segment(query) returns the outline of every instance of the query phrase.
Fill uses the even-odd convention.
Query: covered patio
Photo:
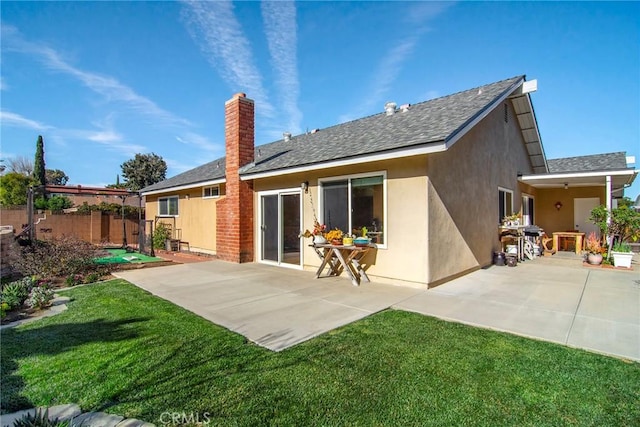
[[[629,165],[635,164],[635,158],[626,156],[624,152],[548,160],[549,173],[524,175],[518,179],[535,200],[535,216],[533,220],[550,237],[556,232],[556,245],[562,245],[554,249],[570,250],[562,238],[570,240],[572,244],[580,245],[591,232],[598,234],[598,229],[589,219],[591,210],[597,206],[605,205],[609,211],[617,206],[617,199],[624,197],[624,190],[632,184],[639,172]],[[583,249],[575,247],[576,253]]]

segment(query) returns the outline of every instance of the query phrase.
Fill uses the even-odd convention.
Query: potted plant
[[[625,204],[613,209],[609,212],[604,205],[598,206],[591,211],[590,220],[600,228],[602,235],[606,237],[609,248],[608,259],[612,256],[611,250],[614,245],[616,240],[620,242],[636,241],[640,236],[640,212],[636,211]]]
[[[617,242],[614,246],[611,252],[614,262],[614,267],[621,267],[630,268],[633,255],[631,251],[630,247],[627,243],[623,242]]]
[[[518,213],[514,213],[514,214],[507,216],[504,217],[502,221],[503,226],[519,226],[520,224],[520,218]]]
[[[333,245],[342,245],[343,243],[343,231],[337,228],[336,228],[326,233],[325,237],[329,243],[330,242]]]
[[[305,230],[305,232],[301,233],[299,237],[303,237],[307,238],[312,237],[314,244],[323,244],[327,242],[326,238],[324,237],[324,233],[326,229],[326,225],[320,223],[316,220],[314,220],[314,224],[313,231]]]
[[[587,258],[587,262],[592,265],[600,265],[603,260],[603,249],[599,238],[597,238],[595,233],[591,232],[588,237],[586,241]]]

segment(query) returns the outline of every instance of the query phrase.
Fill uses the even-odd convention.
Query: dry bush
[[[91,244],[74,237],[62,237],[52,239],[48,241],[38,241],[31,245],[22,247],[17,245],[12,248],[11,262],[14,270],[26,276],[34,275],[43,278],[61,277],[79,273],[84,273],[97,269],[94,260],[98,253],[97,248]]]

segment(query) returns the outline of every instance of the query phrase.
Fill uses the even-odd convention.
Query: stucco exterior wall
[[[574,198],[599,198],[601,204],[605,204],[606,196],[604,187],[575,187],[566,189],[562,188],[539,189],[535,200],[536,206],[536,221],[545,231],[550,237],[553,232],[562,231],[566,231],[575,229],[574,218]],[[562,203],[562,208],[558,211],[554,206],[558,201]]]
[[[319,208],[318,187],[318,179],[372,172],[386,171],[387,185],[387,205],[386,248],[375,251],[367,260],[370,265],[366,273],[376,280],[425,284],[428,276],[427,251],[426,155],[418,157],[370,163],[365,165],[356,165],[262,179],[254,181],[256,211],[255,216],[256,231],[255,242],[259,242],[259,209],[258,192],[263,191],[290,188],[300,188],[301,182],[309,181],[309,194],[303,194],[303,214],[302,223],[303,229],[312,229],[314,216],[311,201],[311,197],[317,213]],[[311,270],[316,270],[321,261],[310,246],[311,240],[306,238],[303,242],[303,259],[304,267]],[[260,250],[256,247],[256,254],[260,254]]]
[[[146,200],[146,209],[147,219],[153,219],[159,215],[158,197],[179,196],[178,214],[175,218],[176,229],[182,230],[181,240],[188,242],[192,251],[199,251],[216,254],[216,205],[219,201],[224,199],[224,185],[220,185],[220,198],[203,198],[202,187],[148,196]],[[171,216],[159,220],[168,224],[174,224]]]
[[[499,250],[498,229],[499,221],[498,186],[513,191],[514,212],[520,211],[522,191],[518,181],[518,174],[530,174],[532,170],[513,108],[507,100],[508,122],[504,121],[504,107],[500,105],[447,151],[429,155],[427,168],[429,177],[429,235],[428,248],[430,272],[427,282],[435,283],[464,271],[491,264],[494,251]]]

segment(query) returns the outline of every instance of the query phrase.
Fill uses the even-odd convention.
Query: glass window
[[[322,213],[322,220],[328,229],[338,228],[351,234],[361,235],[363,227],[367,227],[367,233],[374,243],[385,244],[386,240],[383,231],[385,222],[384,178],[383,174],[363,177],[344,178],[333,181],[327,181],[321,182]]]
[[[505,189],[499,188],[499,214],[498,223],[501,224],[504,217],[509,216],[513,214],[513,192]]]
[[[203,187],[203,197],[206,198],[219,197],[220,193],[220,189],[218,185],[214,186],[208,187]]]
[[[159,205],[159,216],[178,216],[178,196],[172,196],[170,197],[163,197],[158,199]]]
[[[523,225],[531,225],[535,224],[534,211],[534,198],[528,195],[523,195],[522,198]]]

